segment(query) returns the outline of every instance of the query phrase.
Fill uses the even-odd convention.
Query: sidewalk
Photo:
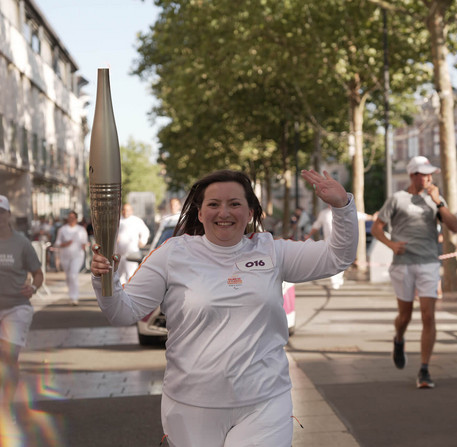
[[[303,427],[303,429],[294,420],[294,434],[292,447],[354,447],[359,446],[354,437],[350,434],[342,421],[336,414],[303,371],[298,366],[292,356],[288,354],[290,369],[290,373],[293,385],[292,392],[294,415],[299,421]]]
[[[432,445],[455,446],[455,415],[457,411],[457,302],[453,296],[445,294],[445,298],[438,301],[436,312],[437,336],[433,355],[430,364],[430,370],[437,387],[432,390],[417,390],[415,382],[420,365],[420,344],[422,325],[418,303],[415,302],[413,317],[406,334],[407,365],[402,371],[394,367],[392,359],[393,322],[397,312],[396,298],[390,283],[373,284],[366,281],[351,279],[349,275],[343,287],[336,291],[330,289],[323,280],[298,286],[297,311],[306,316],[304,322],[297,330],[287,346],[288,353],[311,382],[317,392],[336,415],[350,434],[352,442],[363,447],[428,447]],[[331,443],[314,445],[340,445]],[[331,430],[331,426],[326,425],[325,430]]]

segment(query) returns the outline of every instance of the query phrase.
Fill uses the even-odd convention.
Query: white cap
[[[407,165],[406,168],[408,174],[413,174],[417,173],[426,174],[440,173],[442,171],[438,167],[431,165],[430,161],[426,157],[422,156],[416,156],[411,159]]]
[[[0,208],[2,208],[8,211],[10,211],[9,201],[8,200],[5,196],[1,195],[0,196]]]

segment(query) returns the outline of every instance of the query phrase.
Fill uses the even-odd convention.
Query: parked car
[[[137,323],[138,340],[141,345],[149,345],[166,340],[167,336],[166,321],[165,315],[161,311],[159,307],[139,321]],[[287,318],[289,331],[289,335],[293,334],[295,330],[296,319],[295,308],[295,285],[291,283],[283,282],[282,293],[283,291],[284,307]],[[156,248],[162,244],[165,240],[172,236],[174,229],[180,215],[169,216],[171,217],[167,220],[162,221],[151,245],[151,248]]]

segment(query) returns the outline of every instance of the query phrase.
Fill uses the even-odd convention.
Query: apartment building
[[[0,193],[9,196],[16,226],[20,230],[29,232],[33,220],[43,215],[59,217],[69,209],[74,209],[81,213],[84,209],[86,198],[86,180],[85,169],[87,154],[84,141],[88,131],[85,105],[88,99],[80,90],[88,83],[78,72],[78,66],[33,0],[0,0]]]
[[[412,125],[394,129],[393,153],[392,162],[393,167],[392,178],[392,190],[393,192],[407,188],[410,183],[409,177],[406,171],[406,166],[410,158],[419,155],[427,157],[434,166],[441,166],[440,153],[439,107],[440,107],[439,98],[435,91],[431,96],[423,99],[420,105],[420,111],[414,118]],[[442,180],[440,174],[434,174],[434,180],[442,190]],[[457,126],[457,109],[454,109],[454,120]],[[456,142],[457,140],[457,127],[456,128]]]

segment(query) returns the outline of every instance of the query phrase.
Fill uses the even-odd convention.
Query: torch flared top
[[[97,93],[94,118],[90,144],[89,171],[89,182],[92,184],[108,184],[121,182],[121,173],[120,152],[117,132],[113,110],[111,96],[109,74],[109,69],[98,69]]]

